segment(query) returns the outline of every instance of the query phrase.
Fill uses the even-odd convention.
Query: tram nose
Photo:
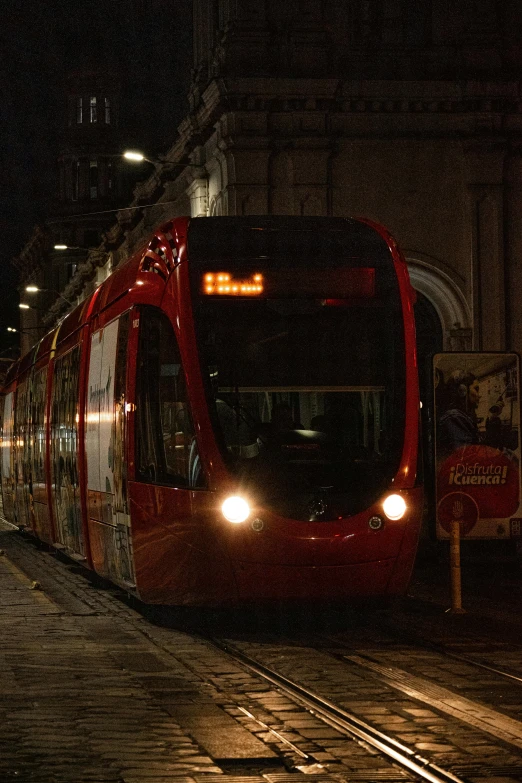
[[[309,515],[309,521],[326,521],[330,519],[329,508],[329,494],[334,487],[331,485],[319,487],[315,495],[308,505]]]

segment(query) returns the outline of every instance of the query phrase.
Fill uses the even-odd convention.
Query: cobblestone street
[[[172,659],[166,663],[152,656],[141,634],[122,627],[121,617],[97,614],[84,608],[80,614],[64,610],[46,595],[44,586],[33,583],[9,560],[9,553],[5,553],[0,559],[2,601],[0,609],[2,678],[1,683],[1,712],[2,720],[0,770],[3,780],[31,780],[51,783],[56,780],[121,781],[136,783],[145,779],[159,781],[191,773],[220,771],[150,692],[155,687],[169,688],[173,694],[184,694],[194,689],[189,673]],[[113,608],[117,614],[119,606],[115,601]],[[158,686],[158,672],[163,683]]]
[[[219,774],[221,780],[299,783],[305,772],[315,773],[317,783],[412,779],[394,766],[385,771],[375,754],[345,738],[273,688],[257,681],[256,677],[188,631],[158,626],[123,601],[108,585],[89,581],[81,569],[4,526],[0,532],[0,620],[1,692],[0,779],[44,783],[163,783],[174,780],[197,783]],[[466,780],[522,781],[522,751],[516,747],[520,715],[520,684],[513,685],[512,707],[507,702],[503,718],[485,707],[479,716],[448,739],[449,714],[441,702],[411,702],[370,678],[380,671],[377,652],[373,663],[364,663],[370,674],[345,675],[332,664],[320,669],[302,648],[303,671],[315,667],[317,686],[338,697],[365,719],[403,741],[413,742],[419,751],[467,768],[462,754],[471,764],[474,756],[490,760]],[[510,639],[522,639],[519,615],[515,612],[520,580],[506,572],[495,580],[498,595],[510,593],[500,604],[489,584],[483,596],[469,575],[465,600],[469,614],[452,618],[444,612],[446,593],[442,577],[437,589],[435,565],[420,565],[412,582],[412,598],[403,601],[389,614],[389,621],[462,649],[468,634],[493,632],[488,655],[499,667],[507,661],[511,669],[522,668],[521,647],[508,647]],[[383,646],[383,662],[406,668],[420,664],[431,685],[430,698],[444,700],[452,682],[465,695],[465,671],[458,662],[441,669],[425,655],[387,652]],[[264,644],[264,655],[284,662],[287,648],[275,646]],[[362,648],[361,629],[344,630],[345,642]],[[497,715],[496,738],[480,732],[481,720],[494,720]],[[481,693],[479,679],[471,696],[487,703],[487,676]],[[507,633],[508,642],[495,632],[499,626]],[[512,744],[502,745],[502,736],[513,736]],[[290,674],[300,675],[289,659]]]

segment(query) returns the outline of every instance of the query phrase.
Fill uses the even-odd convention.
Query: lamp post
[[[156,161],[148,158],[138,151],[127,150],[123,153],[122,157],[127,160],[131,162],[138,163],[145,161],[150,163],[153,165],[158,165],[162,161]]]
[[[53,247],[54,250],[57,251],[78,250],[88,252],[98,250],[98,248],[81,246],[76,246],[65,244],[54,244]]]
[[[164,166],[167,171],[175,168],[184,168],[189,167],[200,168],[201,165],[185,161],[173,162],[163,158],[155,159],[148,158],[142,152],[131,150],[127,150],[122,155],[123,158],[133,163],[138,163],[147,162],[154,166],[157,170]]]
[[[42,327],[29,327],[21,328],[19,329],[14,327],[8,326],[6,330],[11,333],[25,333],[29,331],[40,331]]]
[[[34,285],[29,285],[24,288],[27,293],[33,293],[46,292],[55,294],[59,298],[66,302],[70,306],[74,306],[74,303],[69,300],[65,297],[59,292],[53,289],[45,288],[40,288]],[[21,302],[20,307],[23,309],[27,309],[31,307],[28,305],[23,305]]]

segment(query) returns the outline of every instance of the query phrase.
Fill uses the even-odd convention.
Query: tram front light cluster
[[[391,494],[383,501],[383,510],[387,518],[393,521],[400,520],[404,515],[406,511],[406,504],[404,499],[401,495],[395,494]]]
[[[232,523],[241,523],[245,521],[250,514],[250,507],[248,503],[245,499],[238,496],[230,496],[222,504],[221,510],[226,520]]]

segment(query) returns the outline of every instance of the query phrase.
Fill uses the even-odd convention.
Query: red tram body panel
[[[400,595],[406,590],[416,552],[422,509],[422,493],[418,473],[419,406],[412,291],[403,257],[387,230],[364,219],[264,217],[175,218],[161,227],[143,249],[117,268],[101,286],[11,368],[3,391],[1,478],[5,518],[61,550],[146,602],[179,605],[214,605],[284,600],[347,600],[358,597]]]

